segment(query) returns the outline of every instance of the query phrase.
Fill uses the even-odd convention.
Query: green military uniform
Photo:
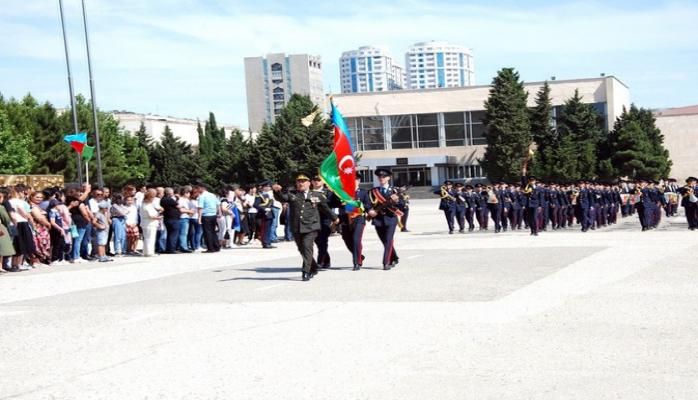
[[[313,246],[318,233],[321,229],[321,213],[333,221],[337,220],[337,216],[332,211],[327,203],[327,199],[322,192],[310,190],[303,192],[293,190],[285,193],[278,191],[273,192],[275,199],[283,203],[287,203],[290,209],[290,214],[287,223],[290,227],[299,252],[303,259],[303,279],[307,280],[317,272],[318,265],[314,259],[314,251]]]

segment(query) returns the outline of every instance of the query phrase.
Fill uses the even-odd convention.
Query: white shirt
[[[134,205],[133,205],[125,207],[128,211],[125,216],[125,223],[128,225],[136,225],[138,222],[138,210],[136,206]]]
[[[255,199],[255,196],[254,196],[250,194],[246,194],[244,197],[245,206],[246,205],[249,207],[248,212],[250,214],[255,214],[257,213],[257,209],[253,207]]]

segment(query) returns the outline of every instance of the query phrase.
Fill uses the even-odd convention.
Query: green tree
[[[606,177],[613,178],[624,177],[650,179],[659,179],[663,177],[667,177],[671,167],[668,151],[663,146],[663,136],[656,126],[654,117],[650,110],[641,109],[632,104],[630,110],[624,110],[614,123],[614,128],[600,146],[601,161],[599,163],[599,167]]]
[[[181,185],[193,182],[199,178],[201,172],[194,159],[194,154],[190,145],[185,143],[178,138],[174,136],[170,128],[166,125],[159,143],[155,146],[154,153],[152,182],[168,186]]]
[[[3,149],[0,153],[0,173],[7,174],[26,174],[30,172],[33,166],[34,158],[31,149],[31,141],[29,135],[25,132],[16,132],[10,123],[5,110],[0,108],[0,149]]]
[[[536,95],[536,106],[530,110],[530,123],[532,136],[537,148],[533,161],[532,170],[534,174],[545,180],[549,180],[554,175],[555,153],[559,145],[556,131],[552,123],[552,118],[553,108],[550,96],[550,88],[547,80]]]
[[[485,104],[485,122],[487,146],[484,157],[479,161],[489,179],[495,181],[502,180],[517,181],[520,175],[520,170],[528,148],[532,140],[530,131],[529,114],[527,106],[527,94],[523,86],[523,82],[519,81],[519,74],[512,68],[502,68],[493,80],[489,96]]]
[[[124,134],[123,141],[124,152],[126,156],[125,165],[129,183],[130,182],[145,183],[150,177],[152,172],[150,160],[150,155],[145,147],[141,146],[139,137],[126,132]]]
[[[573,153],[569,159],[559,159],[558,163],[574,163],[580,178],[589,179],[593,179],[597,177],[597,148],[603,137],[603,133],[602,120],[600,116],[594,109],[592,105],[583,103],[582,98],[579,94],[578,90],[575,90],[575,95],[564,104],[561,114],[558,119],[558,134],[561,136],[569,136],[574,145],[575,153]],[[573,179],[578,178],[570,176],[566,179]]]

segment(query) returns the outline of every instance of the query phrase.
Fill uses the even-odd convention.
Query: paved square
[[[379,269],[381,249],[373,228],[365,230],[367,269],[351,272],[350,258],[339,237],[331,238],[332,267],[309,282],[300,282],[299,259],[293,244],[284,243],[274,250],[261,250],[257,246],[224,250],[221,254],[164,256],[152,260],[124,259],[112,264],[38,270],[0,277],[0,399],[465,399],[693,399],[698,391],[698,279],[695,257],[698,246],[698,234],[685,230],[681,218],[667,220],[658,231],[641,233],[636,218],[623,219],[619,226],[584,234],[576,230],[547,232],[533,239],[525,231],[445,235],[445,223],[433,200],[414,200],[409,233],[399,233],[395,244],[402,263],[390,272]]]

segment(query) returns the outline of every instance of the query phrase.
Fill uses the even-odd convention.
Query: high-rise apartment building
[[[271,124],[294,93],[310,96],[311,100],[322,108],[324,100],[322,73],[322,64],[320,56],[315,56],[306,54],[288,55],[281,53],[268,54],[264,57],[249,57],[245,58],[246,89],[249,127],[251,132],[259,132],[265,122]]]
[[[407,85],[409,89],[442,88],[469,86],[474,85],[474,63],[472,54],[468,48],[443,42],[430,41],[417,43],[410,47],[406,55]]]
[[[367,46],[363,46],[355,50],[343,52],[340,61],[340,67],[341,87],[342,93],[376,92],[392,90],[399,90],[405,88],[403,68],[392,57],[387,49],[381,47]]]

